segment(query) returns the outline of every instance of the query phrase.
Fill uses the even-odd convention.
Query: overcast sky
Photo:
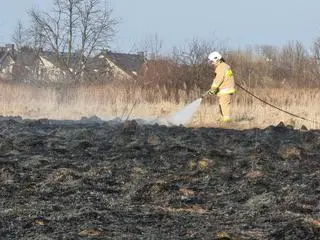
[[[301,41],[305,47],[310,48],[315,39],[320,36],[320,17],[319,13],[320,5],[320,0],[231,0],[225,1],[202,0],[108,0],[109,4],[113,11],[113,17],[121,19],[120,23],[117,27],[118,32],[111,47],[118,51],[130,52],[142,46],[144,41],[156,34],[163,44],[163,51],[169,51],[174,47],[181,47],[194,38],[208,41],[217,40],[229,48],[242,48],[249,45],[262,44],[277,46],[282,46],[290,41]],[[27,10],[35,7],[46,10],[51,8],[53,0],[2,0],[0,11],[0,44],[11,42],[13,32],[19,19],[28,24]]]

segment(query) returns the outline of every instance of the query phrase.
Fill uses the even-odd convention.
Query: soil
[[[98,118],[84,119],[77,121],[61,121],[44,119],[30,120],[17,117],[0,117],[0,239],[169,239],[313,239],[320,239],[320,130],[295,129],[282,124],[261,129],[238,130],[230,128],[188,128],[181,126],[145,125],[139,120],[122,122],[116,121],[102,121]]]

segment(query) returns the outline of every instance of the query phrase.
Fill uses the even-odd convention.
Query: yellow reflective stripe
[[[236,92],[237,91],[233,88],[222,88],[224,89],[220,89],[218,95],[227,94],[232,94]]]
[[[233,73],[231,69],[229,69],[227,70],[225,75],[229,78],[231,78],[233,75]]]
[[[213,83],[211,86],[211,88],[217,88],[221,85],[218,83]]]
[[[228,122],[232,120],[230,116],[223,116],[221,119],[221,121],[226,122]]]

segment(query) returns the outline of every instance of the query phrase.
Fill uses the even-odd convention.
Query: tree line
[[[194,39],[182,47],[172,49],[171,53],[165,55],[161,54],[162,41],[156,36],[147,40],[137,51],[144,51],[148,60],[139,76],[136,80],[142,87],[151,89],[157,87],[165,90],[166,95],[177,95],[178,91],[182,90],[189,94],[196,88],[202,90],[209,88],[213,75],[213,70],[207,62],[207,55],[214,50],[220,51],[233,70],[237,82],[248,87],[320,87],[320,38],[315,40],[312,49],[306,49],[300,41],[292,41],[281,47],[277,47],[265,45],[253,46],[243,49],[229,49],[215,40],[207,41]],[[19,49],[28,46],[35,49],[45,48],[55,52],[62,65],[68,70],[71,63],[71,58],[75,52],[79,58],[75,67],[73,62],[73,68],[82,69],[86,63],[86,59],[102,49],[107,49],[114,37],[119,20],[113,17],[112,9],[102,0],[53,0],[53,9],[49,12],[32,9],[28,12],[31,22],[30,26],[24,26],[20,21],[13,35],[14,42]],[[79,73],[82,71],[73,71],[69,73],[72,78],[75,73]]]
[[[259,45],[237,50],[231,49],[224,47],[216,41],[204,41],[195,39],[182,49],[175,49],[170,56],[162,56],[150,50],[149,55],[151,59],[148,73],[142,77],[142,82],[148,83],[152,82],[161,88],[166,89],[167,97],[178,96],[178,91],[182,90],[189,94],[195,90],[204,91],[210,87],[213,77],[213,71],[212,66],[208,64],[207,59],[208,54],[214,49],[220,51],[225,59],[232,68],[237,83],[244,87],[253,88],[309,88],[320,87],[320,38],[314,42],[313,48],[309,51],[300,41],[294,41],[288,42],[284,47],[277,47],[266,45]]]

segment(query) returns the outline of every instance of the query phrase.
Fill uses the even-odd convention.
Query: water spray
[[[203,99],[208,93],[209,92],[205,92],[201,97],[195,100],[189,104],[187,105],[177,112],[174,113],[167,118],[168,122],[173,125],[184,125],[189,124],[194,114],[196,113],[200,106]]]

